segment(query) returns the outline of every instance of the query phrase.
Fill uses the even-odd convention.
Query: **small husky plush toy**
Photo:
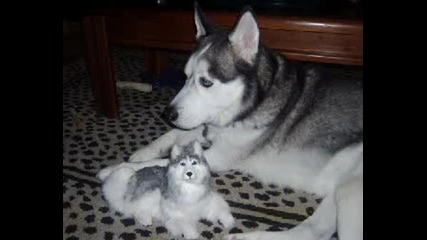
[[[226,229],[234,225],[234,219],[230,212],[229,206],[219,194],[211,190],[210,183],[211,176],[209,166],[203,155],[202,147],[199,142],[195,141],[184,147],[174,146],[171,151],[169,164],[165,167],[157,166],[144,168],[135,172],[132,168],[126,167],[116,169],[106,178],[102,188],[103,193],[110,206],[119,212],[123,213],[125,217],[135,217],[138,222],[145,226],[151,225],[153,218],[163,223],[172,236],[183,236],[188,239],[195,239],[200,236],[196,226],[200,219],[206,219],[213,222],[219,221]]]

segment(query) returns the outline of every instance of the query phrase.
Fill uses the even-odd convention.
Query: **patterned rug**
[[[165,228],[159,224],[148,227],[139,226],[133,219],[126,219],[110,209],[100,191],[100,181],[94,176],[101,168],[124,161],[137,149],[148,144],[171,128],[159,117],[163,109],[176,93],[174,89],[160,88],[148,93],[144,93],[129,89],[118,90],[118,97],[120,105],[120,119],[113,120],[98,116],[95,112],[90,80],[83,60],[78,60],[63,68],[63,240],[122,239],[126,240],[141,239],[172,239]],[[220,239],[225,233],[236,233],[257,230],[279,231],[288,229],[293,227],[313,213],[321,199],[311,194],[273,185],[264,185],[251,176],[237,171],[213,173],[213,189],[222,194],[231,207],[236,223],[232,229],[223,229],[222,225],[214,222],[200,221],[199,226],[202,239]],[[117,48],[113,51],[117,72],[117,79],[121,81],[140,81],[141,72],[144,70],[143,51]],[[361,70],[343,70],[337,69],[334,76],[362,78]],[[182,67],[187,55],[171,54],[172,65]]]

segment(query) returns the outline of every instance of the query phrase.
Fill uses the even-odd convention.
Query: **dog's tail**
[[[105,198],[111,207],[115,210],[125,215],[125,218],[131,214],[128,210],[128,202],[125,196],[128,190],[128,183],[131,177],[134,176],[135,172],[132,168],[127,167],[123,167],[115,170],[105,181],[102,188],[103,194]]]

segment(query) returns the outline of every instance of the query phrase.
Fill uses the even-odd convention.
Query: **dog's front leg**
[[[201,127],[191,130],[186,131],[177,129],[173,129],[163,135],[157,139],[147,146],[140,149],[133,153],[129,159],[129,162],[141,162],[150,160],[158,158],[167,157],[171,148],[175,144],[181,145],[185,145],[189,143],[194,140],[204,141],[202,134],[204,128],[202,125]]]
[[[287,231],[267,232],[269,231],[257,231],[245,233],[226,235],[223,240],[294,240],[329,240],[336,229],[336,219],[337,208],[334,193],[329,193],[323,200],[312,216],[309,217],[297,226]]]
[[[338,188],[336,196],[337,205],[338,209],[338,235],[341,240],[363,240],[363,176],[360,176],[352,178]]]
[[[234,219],[231,213],[230,207],[227,203],[218,193],[215,192],[211,194],[210,200],[206,206],[205,211],[206,211],[203,217],[212,222],[215,222],[220,221],[223,226],[227,229],[232,227],[234,223]]]
[[[211,170],[216,171],[226,171],[231,169],[235,166],[233,156],[229,155],[228,155],[226,151],[220,151],[218,148],[212,147],[211,148],[205,151],[204,154],[205,157],[208,162],[211,169]]]
[[[244,155],[240,152],[241,148],[233,148],[235,147],[224,142],[217,141],[212,143],[212,146],[203,153],[210,166],[211,170],[216,171],[225,171],[237,168],[238,164],[242,161]]]

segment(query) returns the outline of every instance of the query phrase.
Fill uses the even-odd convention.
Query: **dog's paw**
[[[243,233],[225,235],[222,239],[225,240],[255,240],[274,239],[290,239],[286,237],[277,232],[253,231],[253,232]],[[299,239],[303,240],[300,238],[290,238],[293,239]]]
[[[156,153],[148,148],[143,148],[139,150],[138,150],[135,152],[130,156],[128,161],[131,162],[140,162],[152,160],[158,157]]]

